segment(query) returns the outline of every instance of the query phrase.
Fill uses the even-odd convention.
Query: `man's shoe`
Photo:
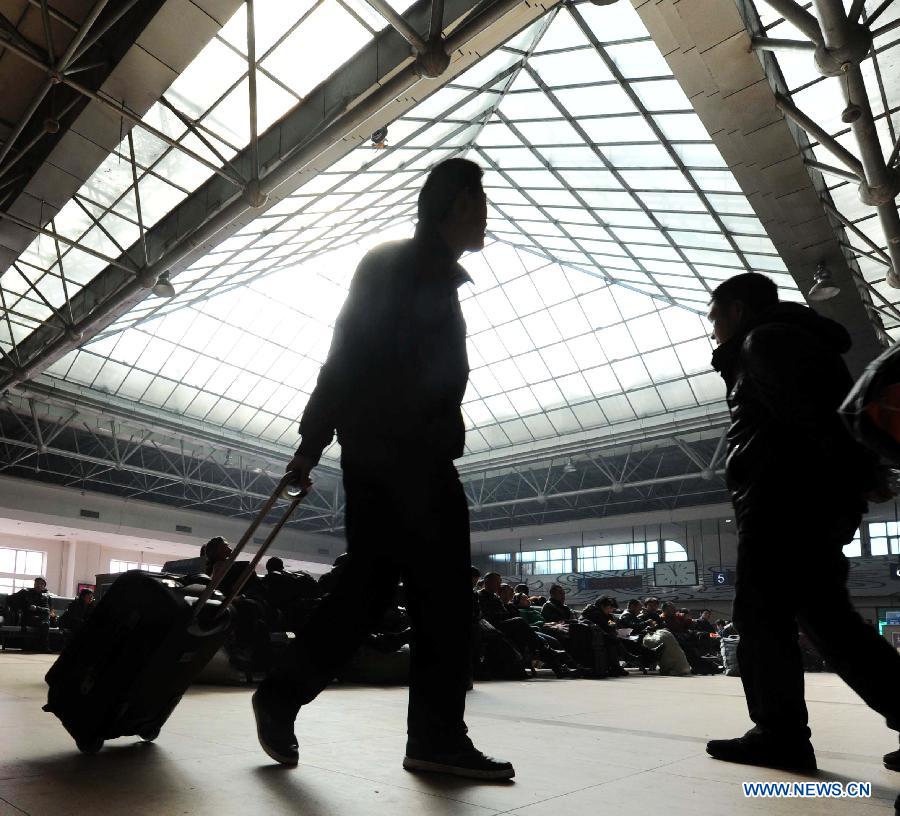
[[[883,756],[884,767],[889,770],[900,772],[900,749],[899,749]]]
[[[474,779],[489,780],[508,780],[516,775],[511,763],[495,759],[485,755],[473,747],[466,748],[456,751],[435,751],[413,750],[408,746],[406,755],[403,761],[403,768],[409,771],[419,771],[439,773]]]
[[[807,740],[786,743],[746,736],[740,738],[724,740],[712,740],[707,743],[706,749],[708,754],[714,758],[730,762],[781,769],[812,772],[818,769],[812,744]]]
[[[299,743],[292,729],[297,710],[289,704],[278,699],[276,695],[261,686],[252,696],[252,705],[256,723],[258,740],[265,753],[278,763],[290,767],[297,767],[299,760]]]

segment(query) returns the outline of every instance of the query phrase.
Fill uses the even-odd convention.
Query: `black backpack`
[[[870,363],[855,384],[839,409],[840,415],[853,436],[865,447],[878,454],[882,461],[893,467],[900,467],[900,344],[895,344]]]

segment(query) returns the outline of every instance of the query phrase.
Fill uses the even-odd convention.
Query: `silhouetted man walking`
[[[779,301],[776,284],[762,274],[746,273],[729,279],[714,291],[709,316],[718,345],[712,363],[727,384],[731,423],[728,433],[727,482],[734,503],[738,533],[738,556],[733,618],[739,634],[738,662],[753,728],[741,738],[709,741],[706,751],[715,758],[741,763],[802,770],[816,769],[804,696],[803,662],[798,644],[798,622],[827,662],[894,730],[900,730],[900,656],[854,609],[847,591],[848,562],[841,549],[852,540],[867,507],[864,495],[877,486],[875,458],[853,440],[836,412],[853,383],[841,355],[850,349],[850,337],[843,327],[800,304]],[[775,572],[792,577],[790,590],[776,609],[772,607],[771,585]],[[885,766],[900,770],[900,751],[886,755]]]
[[[466,611],[471,605],[469,518],[466,499],[452,460],[463,454],[465,433],[460,407],[469,376],[465,327],[456,290],[471,279],[457,261],[463,252],[483,249],[487,210],[479,165],[455,158],[434,166],[418,198],[418,226],[413,239],[382,245],[364,256],[336,324],[331,348],[300,423],[301,445],[288,468],[303,485],[337,430],[346,498],[347,563],[331,592],[298,636],[292,662],[277,669],[253,696],[260,745],[274,760],[293,767],[300,756],[292,725],[300,707],[312,701],[351,658],[365,635],[379,622],[402,578],[414,632],[411,671],[405,768],[487,779],[506,779],[515,775],[511,764],[487,757],[473,747],[463,719],[468,682],[471,624],[467,614],[447,614],[447,606]],[[441,601],[429,597],[429,585],[436,575],[441,575]]]

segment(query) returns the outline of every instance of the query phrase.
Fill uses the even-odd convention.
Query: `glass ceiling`
[[[874,38],[874,47],[861,64],[881,146],[886,158],[896,143],[900,124],[900,3],[894,2],[878,17],[873,27],[884,31]],[[850,127],[841,121],[841,113],[845,106],[838,79],[822,77],[815,68],[812,52],[776,51],[774,55],[783,73],[796,105],[855,155],[859,156],[859,149]],[[857,184],[825,174],[824,179],[831,193],[836,209],[853,223],[865,239],[848,230],[850,244],[863,276],[888,303],[900,304],[900,293],[885,282],[887,267],[873,252],[875,246],[886,251],[887,243],[875,209],[862,203],[859,198]],[[756,0],[756,6],[768,36],[775,38],[806,39],[800,31],[786,21],[763,0]],[[900,315],[881,312],[885,329],[895,340],[900,339]],[[812,153],[816,161],[833,165],[837,162],[830,153],[812,139]],[[882,5],[882,0],[866,0],[862,17],[863,22]],[[845,7],[849,9],[852,0],[845,0]],[[803,6],[816,12],[808,2]],[[876,307],[884,304],[876,300]]]
[[[362,145],[256,219],[175,279],[176,298],[147,298],[95,340],[57,362],[47,373],[139,402],[293,447],[297,423],[328,348],[332,327],[357,262],[367,248],[388,238],[410,236],[418,191],[430,166],[449,156],[467,156],[484,166],[491,240],[484,252],[462,259],[475,282],[462,290],[472,370],[465,406],[470,454],[722,402],[725,389],[708,367],[712,349],[703,317],[712,287],[733,274],[754,269],[773,276],[787,299],[803,300],[791,277],[636,12],[622,3],[607,8],[585,4],[555,9],[391,124],[385,146]],[[165,97],[203,123],[206,138],[227,158],[248,141],[238,112],[247,106],[242,10],[168,91]],[[339,25],[366,29],[334,0],[322,0],[291,30],[283,4],[273,3],[261,63],[271,74],[263,128],[310,89],[294,61],[278,55],[305,53],[298,40],[321,41],[316,15],[348,57],[362,42],[333,35]],[[139,184],[146,222],[153,223],[210,174],[205,166],[142,135],[139,162],[147,169]],[[111,208],[99,221],[122,247],[137,239],[130,165],[114,153],[86,186],[74,207]],[[162,105],[150,112],[199,152],[206,148]],[[51,240],[31,247],[28,263],[49,265],[56,256]],[[89,234],[112,255],[120,254],[100,227],[83,223]],[[381,26],[359,2],[359,16]]]

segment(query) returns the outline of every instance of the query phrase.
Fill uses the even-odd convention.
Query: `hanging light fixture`
[[[573,462],[571,457],[566,460],[562,471],[566,474],[576,473],[577,469]]]
[[[834,281],[831,271],[824,262],[820,262],[814,275],[814,283],[808,294],[808,299],[812,301],[819,302],[825,301],[833,298],[839,294],[841,290]]]
[[[151,288],[154,295],[165,298],[171,298],[175,296],[176,292],[170,281],[169,274],[168,272],[164,272],[158,277],[156,284]]]

